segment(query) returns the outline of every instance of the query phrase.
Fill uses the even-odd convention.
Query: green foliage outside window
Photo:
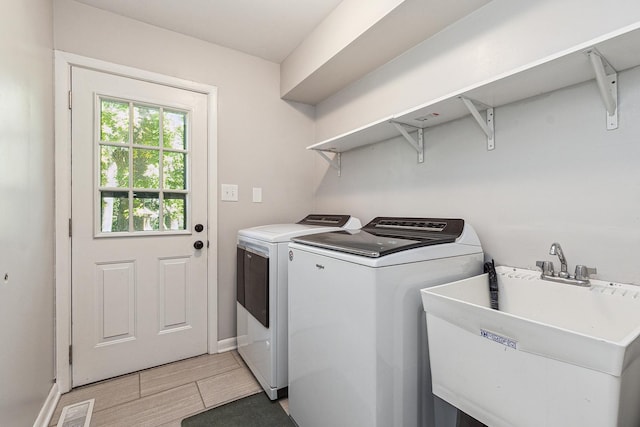
[[[166,111],[159,107],[134,104],[124,101],[102,99],[101,103],[100,122],[100,146],[101,228],[102,232],[127,231],[149,231],[160,230],[161,221],[165,230],[184,230],[186,225],[186,160],[186,113],[177,111]],[[130,211],[129,190],[132,197],[133,230],[128,229]],[[114,192],[117,188],[125,190]]]

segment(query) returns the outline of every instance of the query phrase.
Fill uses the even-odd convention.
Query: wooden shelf
[[[487,107],[497,107],[580,83],[595,79],[595,72],[587,52],[595,49],[613,69],[620,72],[640,65],[640,23],[638,23],[587,42],[477,84],[429,101],[406,111],[386,117],[354,130],[312,145],[306,149],[340,153],[400,136],[400,132],[392,122],[405,124],[414,128],[422,129],[434,126],[469,115],[469,110],[460,97],[467,98]],[[594,102],[603,102],[594,98]]]

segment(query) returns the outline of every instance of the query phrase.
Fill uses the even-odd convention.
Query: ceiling
[[[414,46],[491,1],[486,0],[229,0],[73,0],[80,3],[110,12],[145,23],[269,60],[280,65],[280,94],[282,99],[316,105],[373,70],[392,60]]]
[[[156,0],[75,0],[82,3],[153,25],[237,50],[278,63],[282,62],[305,38],[342,0]]]

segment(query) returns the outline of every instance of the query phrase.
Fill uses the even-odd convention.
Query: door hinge
[[[68,107],[70,111],[72,108],[72,91],[69,91],[68,94]]]
[[[69,345],[68,353],[69,365],[72,365],[72,345]]]
[[[72,237],[72,220],[73,219],[69,218],[68,223],[68,236],[71,237]]]

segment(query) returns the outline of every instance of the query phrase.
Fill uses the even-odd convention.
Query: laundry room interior
[[[0,315],[5,324],[0,363],[0,426],[63,426],[62,408],[92,398],[84,425],[189,425],[188,418],[256,394],[266,395],[267,405],[278,401],[290,425],[417,426],[431,427],[568,425],[639,426],[640,410],[629,406],[640,399],[640,271],[640,3],[632,1],[384,0],[314,0],[305,7],[288,0],[243,1],[233,6],[201,1],[25,0],[4,5],[0,28],[0,160],[3,219],[0,228]],[[137,199],[156,191],[127,182],[122,188],[101,183],[101,152],[117,145],[92,128],[86,133],[104,148],[87,152],[93,175],[83,179],[75,176],[78,112],[77,69],[198,93],[206,104],[202,129],[207,164],[196,174],[190,141],[180,148],[159,145],[160,159],[175,152],[188,158],[183,187],[165,192],[160,168],[159,204],[181,197],[188,209],[178,230],[161,221],[153,231],[127,217],[127,231],[104,231],[105,197],[127,193],[132,213]],[[140,242],[142,250],[157,246],[160,261],[183,259],[187,269],[202,261],[200,279],[157,291],[160,297],[184,303],[165,312],[186,319],[154,336],[190,329],[194,309],[203,317],[197,350],[105,370],[110,374],[81,377],[72,364],[84,361],[78,345],[86,341],[90,352],[130,344],[138,340],[143,262],[128,253],[106,259],[73,250],[86,235],[89,242]],[[202,390],[218,382],[214,376],[176,378],[177,388],[194,385],[190,403],[174,414],[155,415],[151,399],[169,391],[137,391],[113,404],[85,391],[114,377],[124,381],[170,362],[200,357],[227,357],[213,360],[223,376],[241,368],[253,385],[241,396],[209,401]],[[597,401],[606,388],[610,407],[572,400],[555,405],[509,387],[514,400],[534,401],[518,415],[481,396],[501,386],[481,377],[465,391],[439,374],[456,371],[439,358],[429,366],[432,326],[454,342],[450,355],[467,351],[485,358],[474,362],[501,377],[512,362],[524,372],[549,373],[571,379],[559,386],[545,377],[522,379],[532,391],[566,387],[567,395],[586,389],[583,401]],[[488,280],[482,277],[483,296],[456,318],[470,319],[480,307],[480,329],[464,333],[442,320],[428,320],[447,304],[467,299],[467,285],[457,281],[497,272],[506,320],[492,315]],[[130,100],[132,124],[139,104],[158,106],[160,112],[185,111],[184,136],[195,137],[191,107],[100,89],[89,89],[87,126],[98,126],[103,100]],[[365,279],[386,287],[396,278],[403,293],[368,293],[360,281],[344,294],[304,293],[336,261],[335,268]],[[79,263],[95,283],[107,263],[127,267],[127,280],[112,275],[117,294],[98,288],[85,296],[91,321],[85,339],[78,336]],[[538,293],[521,312],[510,313],[508,290],[517,277],[560,300],[538,304]],[[87,232],[80,229],[77,184],[84,180],[92,186],[86,210]],[[573,340],[585,338],[613,344],[619,365],[604,366],[610,355]],[[363,254],[364,243],[354,241],[358,233],[378,236],[381,252]],[[278,372],[278,386],[260,377],[265,356]],[[389,313],[409,311],[418,323],[404,330]],[[185,240],[170,253],[159,250],[162,233]],[[527,338],[540,335],[558,347],[532,350]],[[191,212],[199,179],[204,213]],[[610,319],[617,338],[597,334]],[[403,407],[408,387],[415,391],[415,407]],[[532,406],[545,405],[546,419],[526,412]],[[255,292],[264,292],[258,312],[249,306]],[[517,329],[512,319],[551,329]],[[110,363],[87,355],[89,370]],[[358,338],[357,322],[377,324]],[[188,305],[195,295],[206,296],[197,310]],[[406,369],[418,378],[414,383],[396,374]],[[339,362],[352,356],[361,373]],[[593,360],[577,362],[579,352],[591,352]],[[611,293],[613,308],[596,298]],[[423,243],[401,249],[403,238]],[[315,236],[347,236],[326,243]],[[133,418],[116,418],[125,406]],[[327,290],[347,277],[338,273]],[[111,328],[120,332],[91,341]],[[572,416],[593,411],[590,421]],[[269,285],[255,291],[256,279]],[[259,257],[268,263],[249,268]],[[435,259],[452,260],[433,268]],[[149,420],[134,417],[149,412]]]

